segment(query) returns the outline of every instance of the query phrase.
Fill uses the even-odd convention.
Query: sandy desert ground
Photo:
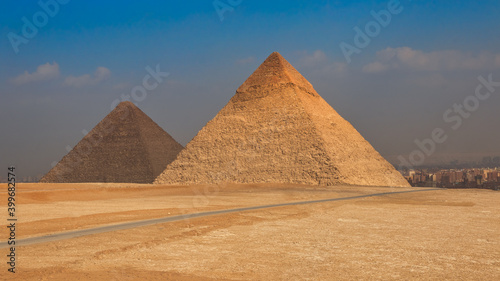
[[[500,192],[485,190],[438,190],[361,198],[350,200],[271,208],[203,217],[20,247],[16,248],[17,274],[7,273],[7,248],[0,249],[1,270],[0,279],[7,280],[281,280],[500,280]],[[17,239],[133,221],[207,211],[290,202],[347,197],[376,193],[401,191],[412,189],[373,187],[323,187],[264,185],[190,186],[174,186],[123,184],[18,184],[17,203]],[[1,203],[0,222],[6,224],[6,204]],[[7,229],[2,227],[0,233],[2,243],[8,236]],[[0,194],[0,202],[6,202],[7,192]]]

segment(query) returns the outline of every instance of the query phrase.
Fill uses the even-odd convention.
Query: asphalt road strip
[[[158,224],[184,220],[201,217],[240,212],[264,209],[287,206],[301,205],[310,204],[350,200],[373,197],[398,194],[443,190],[442,188],[434,188],[430,189],[423,189],[404,191],[379,193],[340,198],[320,199],[321,200],[304,201],[285,203],[239,208],[213,211],[179,215],[168,217],[144,220],[113,225],[104,226],[87,229],[64,232],[41,236],[22,239],[16,239],[15,247],[44,243],[68,239],[76,238],[84,236],[134,228]],[[0,249],[11,247],[15,245],[8,245],[7,241],[2,241],[0,244]]]

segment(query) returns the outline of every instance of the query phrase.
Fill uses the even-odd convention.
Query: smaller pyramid
[[[157,176],[165,169],[168,164],[174,160],[183,147],[143,112],[131,102],[126,101],[121,103],[97,125],[55,166],[42,178],[39,182],[66,183],[101,182],[130,183],[152,183]]]

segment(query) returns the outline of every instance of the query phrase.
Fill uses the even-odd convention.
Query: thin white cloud
[[[366,65],[362,68],[364,72],[373,73],[383,72],[387,70],[388,68],[388,66],[382,63],[377,61]]]
[[[255,57],[249,57],[247,58],[239,59],[235,62],[238,64],[244,65],[245,64],[250,64],[254,62],[255,62]]]
[[[95,72],[94,76],[95,76],[96,81],[99,81],[97,82],[107,79],[111,75],[111,71],[108,68],[104,67],[98,67]]]
[[[108,69],[104,67],[98,67],[92,76],[89,74],[85,74],[80,76],[74,77],[76,76],[69,76],[65,79],[64,84],[64,85],[68,86],[77,87],[81,87],[89,85],[94,85],[106,79],[111,75],[111,71]]]
[[[65,85],[68,86],[80,87],[86,85],[91,84],[93,81],[89,74],[84,74],[86,75],[77,76],[79,77],[71,76],[67,77],[64,82]]]
[[[363,67],[363,72],[376,73],[399,69],[405,70],[430,71],[445,71],[468,70],[480,70],[500,68],[500,55],[483,52],[477,55],[470,54],[455,50],[449,50],[429,52],[424,52],[420,50],[415,50],[408,47],[402,47],[398,48],[387,48],[377,52],[375,61],[368,64]]]
[[[301,63],[305,66],[311,67],[323,64],[327,62],[327,58],[326,54],[322,51],[320,50],[316,50],[316,51],[311,54],[310,54],[306,52],[301,59]]]
[[[299,53],[300,57],[298,66],[308,69],[316,73],[321,73],[327,75],[338,75],[343,73],[347,71],[347,64],[343,62],[332,62],[325,53],[321,50],[317,50],[312,53],[305,51]]]
[[[334,74],[339,74],[343,73],[347,71],[347,64],[342,62],[336,62],[329,64],[323,68],[324,73],[325,72],[328,72]]]
[[[51,63],[53,64],[48,63],[38,66],[36,71],[32,73],[26,71],[22,74],[12,79],[13,83],[18,84],[25,84],[40,81],[53,79],[58,77],[60,73],[59,69],[59,65],[55,62]]]

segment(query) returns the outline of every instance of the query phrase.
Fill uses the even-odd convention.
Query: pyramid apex
[[[116,107],[116,108],[129,107],[135,107],[133,108],[138,107],[135,104],[130,101],[123,101],[119,103]]]
[[[266,65],[268,67],[278,67],[283,71],[284,71],[289,67],[294,67],[278,52],[273,52],[267,57],[263,64],[264,65]]]
[[[138,108],[139,107],[130,101],[122,101],[112,110],[115,111],[126,111],[135,112],[139,111],[143,112]]]
[[[317,95],[312,85],[278,52],[272,52],[267,58],[242,85],[238,88],[237,92],[244,92],[253,87],[275,87],[281,84],[286,84],[291,83],[302,88],[313,95]]]
[[[269,64],[273,63],[278,65],[282,67],[286,67],[286,64],[289,64],[287,60],[278,52],[274,52],[270,54],[264,62],[263,64],[267,62]]]
[[[270,54],[268,58],[272,57],[276,57],[284,59],[282,55],[278,52],[274,52]]]

